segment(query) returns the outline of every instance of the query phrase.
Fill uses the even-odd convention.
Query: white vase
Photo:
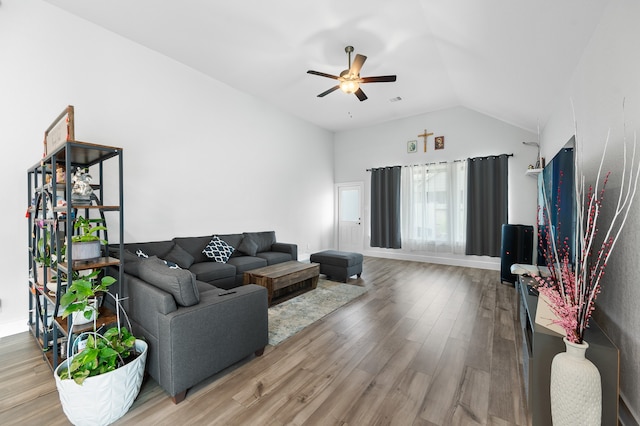
[[[566,426],[570,425],[583,426],[594,426],[601,425],[602,399],[601,378],[597,367],[584,356],[589,345],[586,341],[581,344],[573,343],[564,338],[566,352],[559,353],[553,359],[551,367],[550,395],[553,426]]]
[[[130,363],[113,371],[95,376],[86,378],[82,385],[76,384],[74,380],[70,379],[61,380],[59,376],[59,370],[66,367],[71,359],[66,360],[55,369],[54,375],[63,411],[71,423],[75,425],[109,425],[124,415],[132,405],[139,392],[143,377],[148,349],[147,343],[141,340],[136,340],[135,346],[140,355]]]

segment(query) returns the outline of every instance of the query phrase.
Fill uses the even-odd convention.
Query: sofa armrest
[[[276,242],[271,247],[272,251],[281,252],[283,252],[291,255],[292,256],[292,260],[298,260],[297,249],[297,244]]]
[[[163,331],[159,335],[157,351],[159,358],[157,382],[173,397],[227,367],[265,347],[268,343],[268,313],[267,292],[265,288],[257,285],[245,285],[230,290],[216,289],[202,293],[199,304],[188,307],[182,307],[166,315],[158,315],[158,328]]]
[[[170,294],[156,287],[137,277],[125,273],[125,278],[126,292],[125,309],[131,320],[140,325],[154,336],[157,337],[160,333],[157,317],[160,315],[166,315],[178,309],[174,297]]]

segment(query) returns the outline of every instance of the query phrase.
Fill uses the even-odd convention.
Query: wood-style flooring
[[[154,380],[146,378],[140,394],[129,412],[115,424],[122,425],[518,425],[528,425],[528,419],[521,376],[520,330],[517,325],[516,294],[513,286],[500,283],[499,272],[416,262],[365,257],[362,278],[348,281],[354,285],[367,286],[368,292],[277,346],[267,348],[263,356],[250,358],[190,389],[184,402],[175,405]],[[0,425],[69,425],[61,409],[52,373],[29,333],[0,338]]]

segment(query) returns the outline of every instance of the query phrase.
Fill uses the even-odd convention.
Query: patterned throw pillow
[[[235,249],[230,245],[215,235],[203,250],[202,252],[209,258],[219,263],[226,263]]]
[[[136,252],[136,255],[141,258],[149,258],[149,256],[140,249],[139,248]]]

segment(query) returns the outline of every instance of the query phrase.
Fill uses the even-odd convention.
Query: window
[[[465,247],[466,207],[466,162],[447,163],[409,166],[402,172],[402,239],[406,248],[415,251],[424,251],[438,253],[451,253],[464,254]]]

